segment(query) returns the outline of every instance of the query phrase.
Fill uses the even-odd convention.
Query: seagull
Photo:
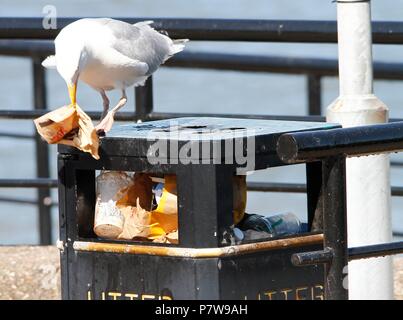
[[[95,127],[98,133],[104,133],[109,131],[113,125],[115,113],[127,103],[126,88],[133,86],[142,86],[150,75],[157,70],[159,66],[175,54],[183,50],[188,39],[171,40],[168,36],[157,31],[150,26],[154,21],[144,21],[132,24],[109,18],[85,18],[76,21],[63,28],[55,39],[55,55],[49,56],[42,62],[43,67],[56,69],[67,84],[71,105],[76,106],[77,83],[79,79],[100,93],[103,100],[103,111],[100,123]],[[109,111],[109,100],[105,92],[118,88],[122,93],[121,97],[116,106]]]

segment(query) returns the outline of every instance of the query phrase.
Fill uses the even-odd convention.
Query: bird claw
[[[100,136],[104,136],[107,131],[108,133],[111,129],[113,125],[114,121],[114,115],[112,112],[108,112],[108,113],[102,121],[96,126],[95,127],[96,130],[98,135]]]

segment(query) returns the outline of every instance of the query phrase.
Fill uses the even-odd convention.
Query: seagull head
[[[69,35],[63,37],[62,31],[55,40],[56,64],[57,70],[62,77],[65,81],[67,85],[69,93],[70,99],[72,105],[76,105],[76,101],[77,83],[79,78],[80,72],[86,64],[87,56],[84,44],[80,40]]]

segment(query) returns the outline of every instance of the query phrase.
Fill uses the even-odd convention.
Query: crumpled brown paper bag
[[[145,238],[149,235],[151,226],[150,224],[151,214],[150,212],[152,203],[152,181],[148,174],[142,173],[135,173],[133,184],[124,191],[124,195],[116,202],[116,205],[119,209],[125,218],[122,232],[118,237],[118,239],[123,239],[130,240],[137,237]]]
[[[145,173],[135,172],[133,179],[134,179],[133,184],[129,186],[127,190],[124,191],[123,197],[119,199],[115,204],[121,209],[128,206],[137,206],[137,199],[139,199],[139,205],[144,209],[148,211],[151,210],[153,194],[152,193],[152,188],[153,184],[151,179],[149,175]]]
[[[50,144],[63,144],[75,147],[82,151],[90,153],[92,157],[98,160],[99,158],[98,150],[99,146],[99,139],[90,117],[78,106],[66,105],[50,112],[34,120],[35,125],[39,134]]]
[[[150,212],[142,208],[139,203],[139,197],[136,201],[137,205],[135,206],[129,206],[121,208],[120,209],[125,218],[125,220],[122,233],[118,237],[118,239],[122,239],[131,240],[137,237],[146,237],[149,235],[151,226],[150,223]]]
[[[167,214],[154,211],[151,211],[152,203],[152,180],[148,174],[144,173],[135,173],[134,178],[134,183],[125,192],[124,196],[117,201],[116,205],[122,213],[125,219],[122,233],[117,237],[120,239],[125,239],[130,240],[134,238],[145,238],[152,240],[157,238],[160,239],[173,231],[177,230],[178,228],[177,214]],[[168,241],[165,237],[163,241]]]

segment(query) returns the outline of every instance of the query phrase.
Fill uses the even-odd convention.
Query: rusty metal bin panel
[[[256,161],[254,170],[283,165],[276,153],[276,142],[282,133],[309,130],[327,130],[338,126],[329,124],[235,119],[203,118],[174,119],[179,123],[173,130],[170,126],[172,121],[159,121],[119,127],[106,137],[100,139],[100,160],[96,161],[88,155],[66,146],[59,146],[59,208],[60,238],[63,248],[61,252],[62,299],[312,299],[323,298],[324,266],[295,267],[291,263],[291,254],[316,250],[323,248],[323,237],[316,241],[298,245],[284,246],[252,252],[219,253],[240,249],[224,236],[233,223],[232,210],[232,178],[239,164],[216,163],[183,165],[179,163],[151,164],[147,157],[150,144],[148,130],[158,134],[165,131],[201,130],[205,141],[216,141],[223,144],[228,137],[233,139],[234,144],[247,139],[249,133],[255,140],[252,150]],[[122,241],[105,241],[96,237],[92,230],[95,204],[95,170],[111,170],[134,171],[177,175],[178,203],[179,245],[160,245],[159,253],[147,254],[144,248],[137,252],[142,244]],[[308,188],[308,222],[311,227],[318,201],[321,172],[315,165],[309,167],[307,176]],[[173,248],[177,250],[189,250],[197,255],[204,250],[213,250],[217,255],[203,256],[169,255],[162,253]],[[213,128],[226,131],[233,130],[231,134],[218,139],[207,131]],[[195,140],[189,132],[177,140],[179,146]],[[81,246],[92,242],[98,249],[109,245],[108,250],[88,250]],[[203,154],[199,160],[213,160],[214,154]],[[194,194],[200,194],[196,200]],[[223,193],[229,197],[220,197]]]
[[[189,258],[90,251],[76,251],[69,255],[68,271],[62,270],[68,280],[68,287],[64,297],[69,299],[134,300],[207,299],[262,300],[306,300],[323,299],[323,266],[296,267],[291,264],[291,255],[295,253],[322,249],[322,245],[310,245],[301,247],[264,251],[257,253],[219,258]]]

